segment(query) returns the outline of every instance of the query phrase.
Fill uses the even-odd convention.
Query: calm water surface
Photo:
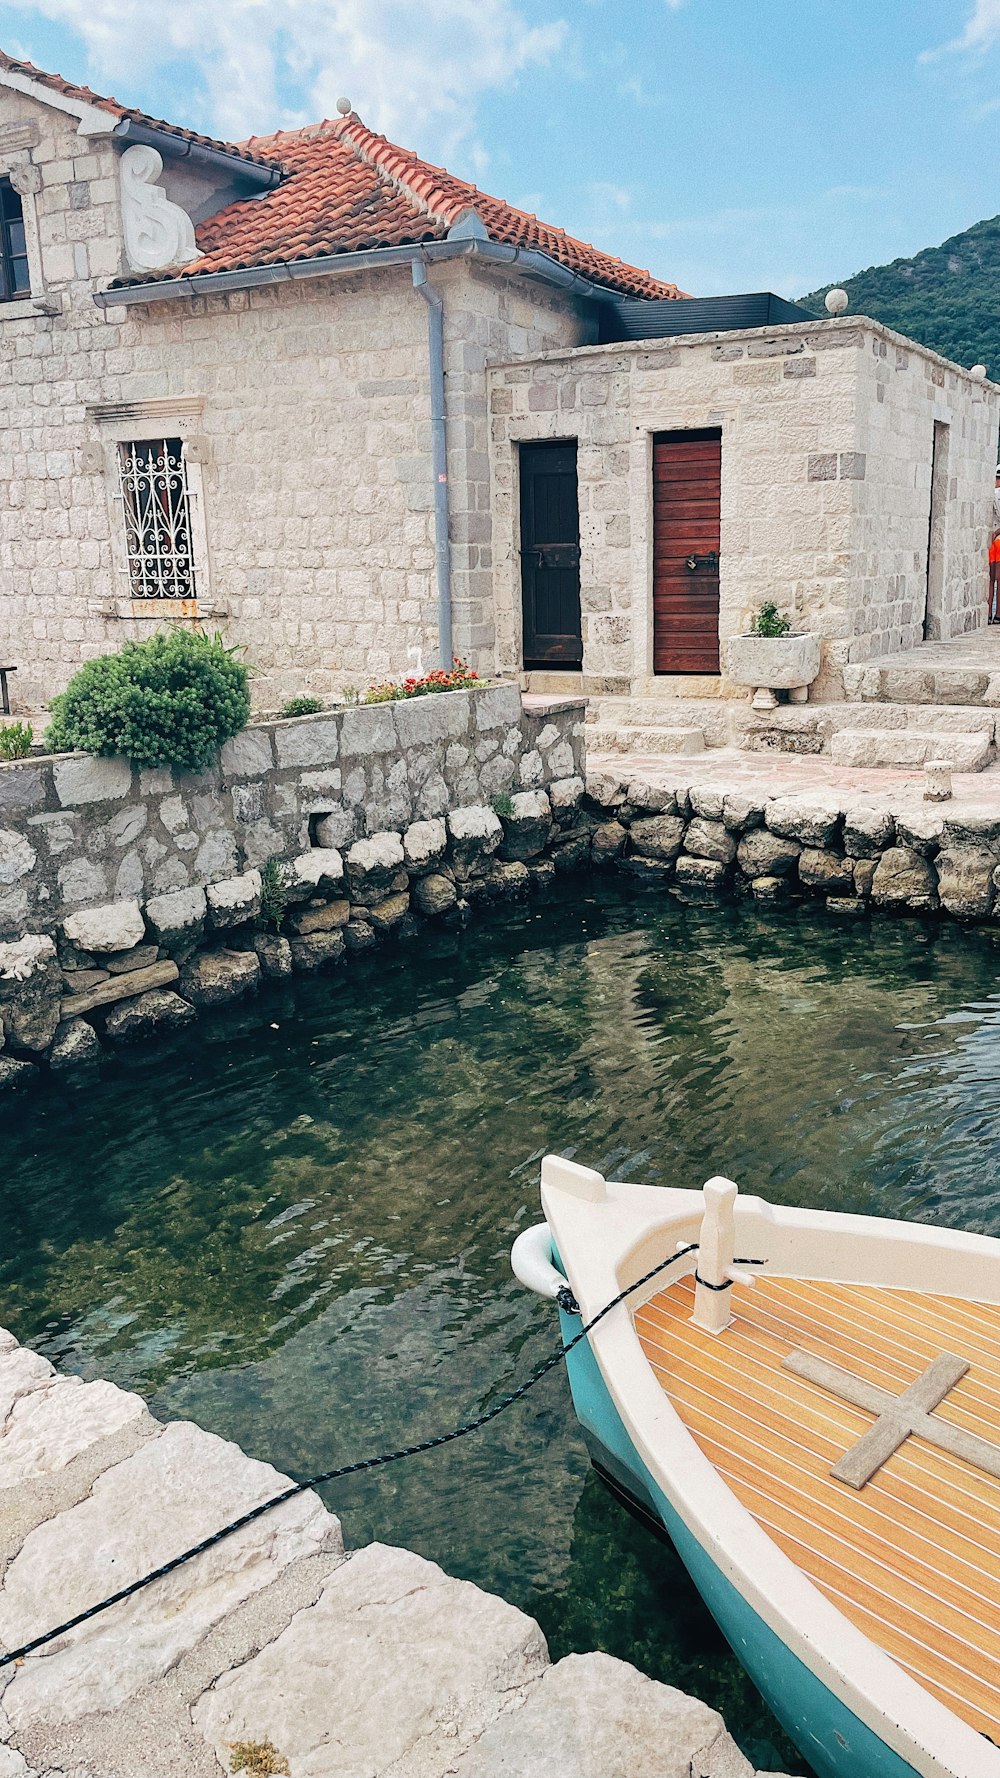
[[[159,1417],[187,1416],[297,1475],[438,1431],[479,1410],[546,1355],[557,1331],[551,1309],[513,1284],[507,1260],[512,1237],[538,1214],[538,1158],[550,1147],[622,1177],[696,1187],[717,1171],[776,1201],[923,1219],[1000,1234],[1000,934],[904,921],[842,926],[817,913],[685,908],[670,898],[611,887],[585,890],[382,956],[375,965],[263,994],[249,1013],[204,1021],[183,1045],[116,1060],[95,1089],[42,1094],[0,1112],[4,1181],[0,1188],[0,1321],[67,1370],[141,1390]],[[484,1433],[371,1478],[340,1484],[330,1500],[354,1545],[375,1538],[408,1545],[536,1614],[555,1655],[601,1647],[716,1704],[756,1763],[803,1771],[716,1631],[672,1553],[631,1522],[591,1476],[560,1372]]]

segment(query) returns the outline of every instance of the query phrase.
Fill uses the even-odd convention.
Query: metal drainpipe
[[[451,669],[453,658],[451,569],[444,363],[444,307],[441,295],[427,279],[426,265],[415,257],[411,262],[412,282],[428,306],[429,371],[430,377],[435,519],[435,547],[440,665],[447,671]]]

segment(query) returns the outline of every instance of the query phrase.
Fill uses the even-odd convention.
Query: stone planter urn
[[[753,688],[752,708],[769,709],[777,705],[776,690],[788,690],[790,702],[798,703],[807,701],[809,686],[818,674],[820,665],[821,639],[814,633],[791,633],[778,637],[742,635],[731,638],[726,645],[727,676],[732,683]]]

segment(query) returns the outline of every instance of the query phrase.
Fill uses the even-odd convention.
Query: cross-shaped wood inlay
[[[952,1354],[940,1354],[904,1393],[897,1396],[805,1350],[795,1349],[781,1361],[785,1369],[857,1407],[877,1416],[875,1423],[830,1471],[832,1477],[860,1490],[907,1439],[915,1435],[1000,1479],[1000,1447],[947,1421],[933,1418],[933,1411],[970,1368],[968,1363]]]

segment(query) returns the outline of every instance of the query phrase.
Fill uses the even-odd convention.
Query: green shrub
[[[780,613],[775,601],[764,601],[753,615],[749,627],[749,635],[771,638],[783,637],[790,632],[791,626],[789,618]]]
[[[509,793],[504,792],[493,797],[491,805],[494,813],[501,819],[511,819],[514,814],[514,806],[513,801]]]
[[[29,754],[33,741],[33,730],[31,725],[18,721],[0,726],[0,759],[8,761],[24,758]]]
[[[65,692],[52,700],[52,720],[45,737],[51,751],[81,750],[98,755],[122,755],[138,766],[170,765],[194,771],[208,765],[223,743],[245,727],[250,711],[247,667],[236,658],[237,651],[224,645],[221,637],[178,629],[156,633],[146,642],[126,644],[120,652],[90,660],[74,676]]]
[[[286,913],[288,897],[279,859],[271,856],[261,868],[261,916],[274,933],[279,933]]]
[[[281,710],[281,717],[288,718],[316,714],[322,711],[323,707],[322,701],[316,698],[308,696],[298,696],[287,701]]]

